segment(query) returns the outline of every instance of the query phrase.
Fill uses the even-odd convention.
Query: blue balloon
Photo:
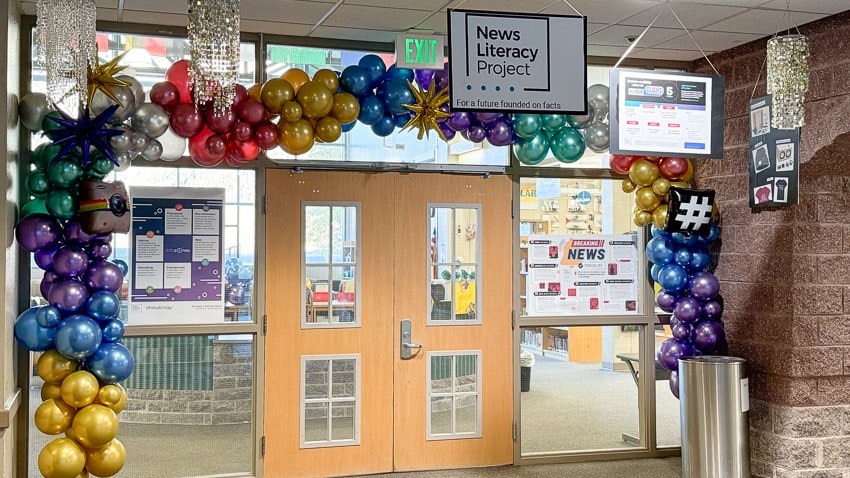
[[[90,317],[99,320],[108,320],[117,317],[120,312],[120,300],[115,294],[109,291],[97,291],[88,299],[86,311]]]
[[[367,93],[371,85],[371,77],[368,70],[358,65],[351,65],[344,69],[340,78],[340,86],[346,91],[356,96],[360,96]]]
[[[386,111],[394,115],[406,114],[410,111],[403,105],[415,103],[415,98],[407,82],[401,79],[395,78],[384,81],[378,88],[376,92],[377,96],[381,99],[384,104]]]
[[[675,246],[671,239],[659,236],[652,239],[647,243],[646,250],[647,257],[653,264],[664,265],[671,263],[674,259],[675,253]]]
[[[126,347],[121,344],[115,343],[103,343],[86,362],[85,368],[93,374],[102,382],[108,384],[114,384],[122,381],[129,377],[133,370],[135,365],[135,361],[133,355]]]
[[[234,266],[225,266],[225,278],[229,281],[233,282],[239,279],[239,274],[241,270],[241,266]]]
[[[688,266],[688,270],[695,272],[705,270],[708,266],[712,257],[705,251],[696,251],[692,253],[692,258]]]
[[[716,225],[712,224],[709,230],[709,234],[706,239],[709,243],[719,238],[720,232],[719,227]]]
[[[661,287],[666,290],[675,293],[684,289],[688,282],[688,273],[680,266],[673,264],[666,264],[658,271],[658,282]]]
[[[378,136],[384,137],[390,135],[393,131],[395,127],[394,121],[392,116],[386,115],[377,122],[371,126],[372,132]]]
[[[692,254],[690,250],[686,247],[682,247],[677,249],[675,255],[674,260],[676,264],[682,267],[687,267],[692,259]]]
[[[374,87],[383,81],[386,70],[386,66],[383,60],[379,56],[372,54],[368,54],[361,58],[357,64],[367,70],[371,79],[371,86]]]
[[[103,341],[108,343],[117,342],[122,339],[124,335],[125,327],[122,321],[118,319],[112,319],[104,324],[102,328],[102,333]]]
[[[671,237],[670,233],[659,228],[653,224],[652,224],[650,228],[651,235],[653,238],[658,237]]]
[[[14,326],[14,334],[19,344],[26,349],[32,351],[44,351],[54,347],[54,339],[56,332],[56,328],[44,327],[38,323],[36,317],[41,307],[32,307],[23,312],[17,319]]]
[[[352,121],[352,122],[345,124],[341,124],[341,128],[344,133],[351,131],[356,125],[356,121]]]
[[[128,274],[129,269],[128,265],[124,260],[118,259],[113,259],[112,262],[118,266],[121,271],[122,275],[125,276]]]
[[[653,281],[656,282],[658,281],[658,271],[663,267],[657,264],[653,264],[651,267],[650,271],[650,275]]]
[[[403,68],[398,68],[393,63],[387,71],[385,77],[384,76],[385,81],[392,79],[399,79],[405,81],[413,81],[415,77],[415,73],[413,69]]]
[[[52,328],[59,324],[62,318],[61,312],[56,307],[48,305],[38,308],[35,318],[39,325],[48,328]]]
[[[64,356],[71,359],[83,359],[93,354],[101,344],[102,340],[102,333],[98,324],[90,317],[80,314],[76,314],[66,318],[58,325],[54,340],[55,340],[56,349]]]
[[[399,115],[394,115],[393,118],[394,125],[397,127],[402,128],[407,124],[411,117],[409,114],[401,114]]]
[[[360,112],[357,119],[364,124],[373,125],[382,120],[384,116],[384,104],[378,97],[373,94],[369,93],[359,99],[360,105]]]
[[[683,245],[691,247],[695,247],[699,245],[699,235],[695,233],[688,233],[676,232],[671,234],[673,241],[677,244]]]
[[[237,257],[229,257],[225,262],[225,268],[231,267],[235,267],[240,268],[243,266],[242,260]]]

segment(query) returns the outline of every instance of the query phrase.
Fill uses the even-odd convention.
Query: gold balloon
[[[81,473],[76,476],[75,478],[90,478],[91,475],[89,473],[85,468]]]
[[[290,154],[297,155],[303,154],[310,150],[314,143],[314,130],[312,125],[309,120],[303,118],[295,122],[281,121],[278,123],[279,137],[279,144],[283,150]]]
[[[78,410],[72,424],[73,433],[80,444],[89,449],[93,449],[101,447],[105,445],[115,437],[118,431],[119,423],[115,412],[106,406],[98,404],[92,404]]]
[[[45,478],[75,478],[83,472],[86,462],[86,455],[80,446],[72,440],[65,438],[57,438],[46,445],[39,454],[38,461],[38,469]]]
[[[249,98],[262,103],[261,94],[263,84],[258,83],[253,85],[247,89],[248,95]]]
[[[342,130],[340,122],[335,118],[328,116],[318,119],[315,130],[316,136],[324,142],[328,143],[336,141],[342,135]]]
[[[356,120],[360,111],[360,105],[356,97],[350,93],[346,92],[342,92],[334,95],[332,108],[330,114],[342,124],[347,124]]]
[[[292,68],[282,73],[281,78],[288,81],[292,86],[296,93],[298,92],[303,85],[309,81],[309,77],[306,72],[301,69],[296,68]]]
[[[637,186],[650,186],[659,176],[659,169],[657,165],[645,159],[641,158],[634,162],[630,168],[629,173],[629,177]]]
[[[106,406],[113,410],[116,414],[121,412],[127,404],[127,394],[125,389],[119,384],[108,384],[101,387],[97,394],[96,403],[98,403]]]
[[[111,441],[101,448],[86,451],[86,469],[91,473],[99,477],[107,477],[112,476],[119,472],[125,463],[126,457],[126,450],[123,444],[116,438]]]
[[[99,386],[97,379],[93,374],[87,371],[77,371],[72,373],[64,379],[61,385],[61,392],[62,400],[73,407],[78,408],[84,407],[90,404],[94,401],[98,394]]]
[[[693,177],[694,171],[694,167],[693,163],[690,159],[686,159],[688,165],[687,170],[683,177],[682,176],[681,181],[688,182]]]
[[[645,226],[650,223],[652,219],[652,215],[648,212],[644,211],[636,211],[633,216],[634,223],[639,227]]]
[[[339,82],[339,76],[333,71],[329,69],[319,69],[313,76],[312,81],[316,81],[321,83],[328,88],[331,92],[335,93],[338,91],[340,83]]]
[[[69,427],[65,432],[65,436],[70,439],[78,443],[79,443],[79,439],[78,438],[74,432],[72,427]],[[73,421],[72,424],[73,426]]]
[[[310,81],[301,86],[296,95],[297,102],[302,106],[303,114],[306,118],[313,119],[321,118],[329,114],[333,105],[333,93],[322,83],[315,81]]]
[[[670,183],[671,187],[675,187],[685,189],[690,189],[690,186],[688,182],[684,181],[674,181]]]
[[[642,211],[650,212],[660,205],[660,198],[655,194],[651,188],[647,187],[641,187],[635,193],[635,203]]]
[[[659,205],[652,213],[652,221],[655,226],[660,229],[664,229],[667,220],[668,210],[668,205]]]
[[[280,114],[285,103],[291,101],[295,98],[295,93],[293,87],[286,80],[279,78],[273,78],[265,83],[262,88],[260,94],[262,103],[265,107],[267,111],[273,114]]]
[[[303,110],[301,106],[298,102],[294,101],[289,101],[283,105],[281,115],[284,120],[291,122],[295,122],[302,118]]]
[[[41,388],[41,400],[48,400],[54,398],[61,398],[61,388],[60,384],[57,384],[45,382]]]
[[[627,178],[622,181],[622,188],[623,192],[628,193],[630,193],[634,191],[637,187],[634,182],[633,182],[629,179]]]
[[[69,375],[77,369],[79,365],[77,361],[68,358],[63,356],[55,349],[50,349],[42,354],[37,361],[37,369],[39,377],[48,383],[59,384]]]
[[[669,191],[670,185],[670,181],[663,177],[659,177],[652,183],[651,188],[657,195],[662,196],[666,196]]]
[[[43,402],[36,410],[34,417],[34,422],[37,428],[43,433],[50,435],[56,435],[64,432],[70,427],[75,414],[76,410],[60,399],[50,399]]]

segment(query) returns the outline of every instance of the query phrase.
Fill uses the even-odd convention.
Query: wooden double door
[[[512,463],[513,456],[512,424],[513,416],[511,302],[511,183],[509,177],[420,173],[305,172],[293,175],[288,169],[267,171],[266,261],[268,329],[265,348],[264,476],[338,476],[399,471],[472,467]]]

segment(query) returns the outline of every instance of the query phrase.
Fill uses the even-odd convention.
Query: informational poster
[[[645,70],[612,69],[610,73],[611,138],[610,149],[611,154],[623,154],[653,156],[674,156],[700,158],[723,158],[724,99],[725,81],[722,76],[672,72],[649,72]]]
[[[636,238],[632,235],[529,235],[528,245],[526,305],[528,316],[628,315],[637,313],[638,279],[640,275],[638,271]]]
[[[587,84],[586,61],[586,17],[493,12],[470,10],[449,9],[450,106],[453,111],[472,111],[586,114]]]
[[[135,187],[130,190],[132,209],[130,259],[132,264],[130,277],[128,325],[217,323],[224,321],[223,235],[225,190],[221,188],[187,188]]]
[[[786,206],[797,205],[799,201],[799,157],[800,129],[777,129],[771,127],[771,96],[767,96],[750,100],[749,169],[749,207]]]

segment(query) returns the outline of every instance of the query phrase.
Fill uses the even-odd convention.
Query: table
[[[633,377],[635,383],[639,388],[639,369],[635,369],[635,364],[639,364],[639,354],[633,353],[625,353],[615,356],[626,363]],[[669,380],[671,372],[661,366],[660,362],[656,358],[655,363],[655,380]],[[624,441],[637,445],[640,445],[640,438],[624,433],[623,432],[622,437]]]
[[[323,312],[327,313],[330,307],[328,302],[315,302],[307,304],[307,322],[317,322],[317,312]],[[354,313],[356,306],[356,302],[344,301],[332,301],[331,304],[334,311],[343,310],[348,310]]]

